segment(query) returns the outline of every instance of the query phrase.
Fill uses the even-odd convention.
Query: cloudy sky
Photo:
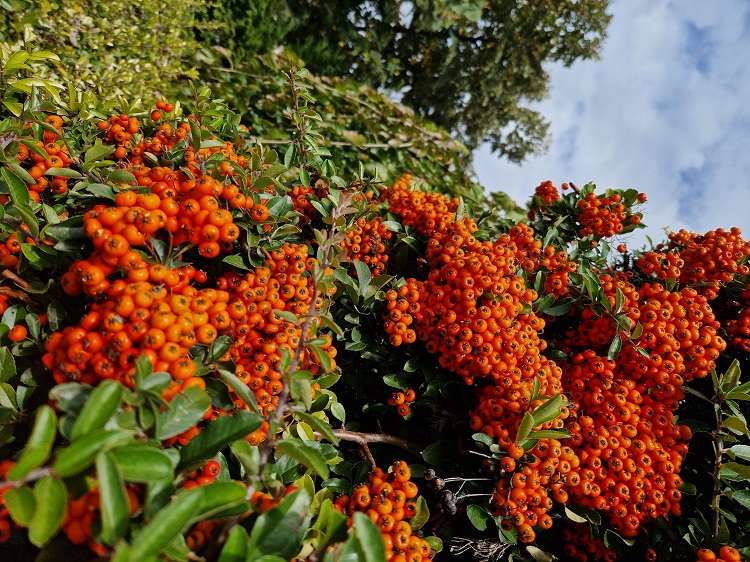
[[[593,180],[599,187],[636,187],[649,195],[645,218],[650,236],[662,239],[664,227],[704,231],[722,226],[739,226],[750,236],[750,0],[615,0],[610,8],[613,18],[600,60],[577,63],[569,68],[550,66],[551,89],[549,98],[537,106],[552,121],[550,151],[519,166],[498,159],[485,149],[478,150],[474,162],[479,179],[491,190],[504,190],[521,203],[540,180],[573,181],[579,185]],[[644,239],[642,234],[630,240],[637,245]]]

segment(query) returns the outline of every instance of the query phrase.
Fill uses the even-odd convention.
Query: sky
[[[664,228],[703,232],[720,227],[738,226],[750,237],[750,0],[615,0],[609,9],[613,16],[599,60],[578,62],[572,66],[550,65],[550,96],[534,106],[552,122],[549,151],[517,165],[498,158],[483,146],[475,154],[474,167],[481,182],[491,190],[503,190],[519,202],[525,202],[539,182],[548,178],[558,185],[568,180],[580,185],[592,180],[600,189],[633,187],[647,193],[649,201],[644,210],[647,229],[622,239],[635,246],[642,244],[647,233],[656,241],[664,238]]]

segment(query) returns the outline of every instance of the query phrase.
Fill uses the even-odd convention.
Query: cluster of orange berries
[[[614,274],[600,274],[598,278],[604,297],[609,302],[610,310],[617,310],[618,293],[622,302],[619,314],[622,325],[618,327],[612,316],[600,314],[591,307],[586,307],[581,310],[573,325],[567,328],[562,339],[559,343],[559,347],[566,351],[573,349],[589,348],[599,351],[607,350],[614,336],[626,329],[630,330],[635,327],[640,317],[640,310],[638,306],[639,296],[637,289],[629,282],[627,274],[618,272]],[[629,325],[625,326],[626,318]]]
[[[0,486],[0,544],[7,542],[11,536],[11,527],[12,523],[8,509],[5,507],[3,497],[4,493],[11,488]],[[13,461],[7,459],[0,461],[0,480],[6,481],[8,472],[12,469],[15,464]]]
[[[197,344],[210,345],[219,334],[228,332],[244,307],[239,303],[230,303],[227,291],[211,289],[198,290],[188,284],[194,271],[190,265],[174,271],[160,265],[153,265],[146,269],[147,278],[139,281],[115,280],[107,290],[105,299],[92,304],[88,312],[76,326],[70,326],[48,337],[43,363],[51,370],[57,383],[73,380],[88,383],[113,378],[132,388],[134,382],[135,362],[141,355],[149,359],[155,371],[168,371],[174,380],[173,385],[164,391],[167,398],[193,385],[204,387],[205,383],[202,378],[196,376],[196,365],[189,355],[190,348]]]
[[[652,275],[662,281],[679,279],[684,262],[678,254],[671,252],[662,252],[650,251],[642,254],[637,262],[637,266],[645,275]]]
[[[3,243],[0,243],[0,267],[4,269],[14,269],[18,264],[18,255],[21,251],[21,243],[16,233],[11,233]]]
[[[746,287],[743,291],[740,297],[742,307],[733,319],[729,320],[726,324],[726,329],[732,345],[745,352],[750,354],[750,287]]]
[[[542,205],[550,205],[560,200],[560,193],[551,180],[545,180],[535,188],[534,196]]]
[[[251,199],[236,192],[236,185],[225,198],[225,192],[230,189],[208,175],[198,179],[188,179],[183,173],[160,167],[140,170],[145,173],[138,179],[150,187],[151,193],[138,193],[124,190],[117,195],[114,208],[98,205],[84,214],[84,228],[96,251],[85,262],[87,274],[84,278],[75,272],[83,268],[78,261],[63,278],[64,288],[68,294],[78,294],[82,291],[91,295],[101,294],[109,285],[108,276],[117,271],[124,271],[131,280],[142,275],[148,264],[134,247],[142,246],[160,230],[167,230],[174,244],[195,243],[201,256],[208,258],[217,257],[222,249],[229,250],[240,234],[240,229],[233,221],[232,213],[221,206],[222,201],[237,206],[236,198],[241,196],[244,209],[252,207],[251,216],[260,222],[268,217],[268,208],[260,204],[254,206]]]
[[[419,299],[422,284],[414,278],[406,279],[406,283],[397,289],[392,289],[386,292],[386,311],[383,330],[388,334],[391,345],[397,347],[404,343],[410,344],[415,342],[417,338],[416,333],[412,327],[415,315],[419,313],[420,309]]]
[[[616,193],[609,195],[597,195],[592,192],[583,196],[577,204],[578,214],[577,219],[580,225],[579,232],[581,236],[593,236],[597,238],[610,237],[620,233],[626,225],[626,222],[630,224],[639,224],[641,215],[635,214],[628,215],[626,206],[623,204],[621,195]],[[638,199],[645,200],[645,195],[641,194]]]
[[[576,270],[576,264],[569,259],[566,253],[551,246],[542,248],[542,242],[534,237],[533,229],[524,224],[517,224],[508,232],[516,248],[516,256],[522,269],[527,273],[545,272],[543,289],[545,294],[551,294],[558,298],[567,295],[569,286],[569,274]]]
[[[702,548],[697,551],[697,555],[696,562],[741,562],[742,556],[738,550],[729,546],[722,546],[717,553],[710,549],[706,548]]]
[[[750,242],[745,241],[742,237],[740,229],[735,227],[729,230],[717,229],[700,236],[683,230],[669,234],[669,244],[670,248],[679,250],[679,255],[684,263],[679,280],[681,284],[693,286],[709,300],[715,299],[721,286],[729,282],[737,275],[744,276],[750,274],[750,267],[745,263],[750,255]]]
[[[398,414],[403,417],[407,417],[411,412],[410,404],[416,400],[416,392],[411,388],[407,388],[403,392],[399,391],[392,393],[388,400],[389,405],[396,407]]]
[[[319,307],[323,302],[320,294],[314,303],[311,273],[315,265],[315,259],[308,256],[308,245],[286,243],[278,249],[271,251],[269,257],[263,266],[244,276],[232,274],[222,277],[219,281],[219,286],[229,291],[233,303],[238,303],[237,311],[243,310],[232,333],[234,340],[229,352],[236,365],[236,374],[255,394],[258,405],[266,414],[273,410],[283,389],[282,373],[279,368],[283,348],[293,353],[302,335],[300,325],[278,316],[275,311],[289,312],[301,318],[308,313],[310,306]],[[317,356],[305,349],[300,356],[300,368],[318,374],[322,369]],[[329,335],[323,334],[320,349],[329,356],[331,365],[335,368],[336,350]],[[251,442],[263,438],[267,429],[262,427],[253,434]],[[239,405],[243,404],[237,397],[235,402]]]
[[[27,166],[27,172],[36,181],[32,184],[28,185],[29,195],[32,200],[39,203],[41,194],[48,190],[55,194],[65,194],[68,190],[69,178],[64,176],[54,176],[50,178],[45,175],[48,170],[66,168],[73,162],[66,145],[55,142],[59,139],[59,134],[45,129],[44,136],[44,144],[38,140],[35,144],[39,150],[33,150],[24,144],[19,144],[16,158],[21,166]],[[56,115],[49,115],[45,118],[45,122],[62,132],[63,122],[62,118]]]
[[[219,526],[219,521],[213,520],[203,520],[196,523],[194,527],[189,531],[185,537],[185,542],[189,549],[193,551],[197,551],[207,543]]]
[[[387,473],[378,467],[370,474],[368,482],[354,487],[351,496],[343,495],[336,499],[335,504],[336,508],[349,516],[349,524],[351,525],[353,512],[365,512],[375,525],[379,528],[385,544],[386,558],[387,562],[420,562],[433,559],[434,554],[428,543],[414,532],[408,521],[416,515],[417,509],[415,500],[418,495],[418,489],[415,483],[411,481],[411,470],[405,461],[396,461]]]
[[[548,529],[552,527],[553,522],[548,513],[555,503],[564,504],[568,503],[568,493],[565,488],[566,480],[581,480],[578,472],[580,461],[571,448],[563,445],[557,439],[541,439],[529,454],[530,460],[518,462],[524,452],[520,446],[515,445],[509,446],[509,456],[503,458],[501,464],[503,477],[498,480],[493,498],[499,512],[504,517],[503,523],[506,528],[515,527],[521,542],[530,544],[537,537],[533,527]]]
[[[575,419],[567,424],[571,437],[569,441],[581,463],[577,483],[568,478],[566,488],[576,503],[606,513],[614,527],[627,537],[634,537],[644,521],[668,514],[679,514],[681,494],[679,488],[682,482],[678,474],[690,437],[688,426],[676,426],[669,406],[652,398],[645,387],[622,375],[614,362],[598,356],[591,349],[574,355],[564,369],[566,390],[577,405]]]
[[[449,225],[455,221],[459,203],[458,198],[447,199],[443,194],[418,191],[413,191],[411,187],[412,175],[406,174],[396,180],[391,188],[383,191],[382,198],[388,202],[391,212],[399,216],[402,224],[413,228],[420,234],[424,236],[432,236],[437,232],[442,232]]]
[[[361,216],[347,232],[343,244],[347,257],[351,260],[359,260],[368,265],[374,275],[379,275],[385,271],[389,257],[387,253],[387,246],[393,235],[380,217],[368,220]]]
[[[191,489],[199,486],[203,486],[214,482],[221,471],[221,465],[218,461],[211,459],[199,470],[195,470],[188,474],[182,486],[185,489]]]
[[[99,556],[107,556],[107,548],[94,540],[93,524],[97,520],[100,509],[100,497],[98,489],[91,489],[79,497],[68,502],[62,529],[70,542],[76,545],[87,543],[90,550]],[[126,490],[128,498],[128,509],[130,517],[140,509],[140,502],[138,494],[134,487],[128,486]]]
[[[719,325],[707,300],[694,289],[686,288],[678,292],[669,292],[659,284],[645,284],[639,289],[640,301],[640,322],[644,330],[634,346],[625,346],[618,361],[618,366],[626,372],[628,377],[641,384],[647,385],[652,396],[674,408],[684,395],[680,387],[686,382],[707,376],[715,365],[715,361],[726,347],[726,342],[718,335]],[[647,353],[638,352],[638,348]]]
[[[593,537],[589,526],[585,524],[569,524],[562,530],[561,537],[564,545],[563,552],[568,559],[573,562],[587,562],[592,561],[615,562],[617,558],[616,552],[606,547],[602,538],[597,537]]]
[[[538,296],[516,273],[516,267],[524,261],[536,268],[541,246],[529,239],[527,227],[518,227],[513,233],[503,235],[495,243],[478,241],[474,236],[476,225],[470,219],[456,220],[445,197],[440,201],[433,197],[424,205],[424,195],[400,186],[396,193],[397,205],[390,210],[400,216],[406,212],[412,225],[441,225],[428,241],[427,252],[430,268],[426,281],[407,280],[402,306],[412,306],[417,336],[426,343],[427,350],[437,355],[440,366],[463,377],[468,385],[478,378],[491,381],[479,389],[479,404],[471,418],[471,428],[495,437],[512,459],[520,459],[525,451],[515,443],[516,433],[525,412],[542,404],[542,399],[531,400],[535,379],[539,384],[539,396],[551,396],[561,392],[561,369],[552,361],[542,355],[547,343],[538,336],[546,323],[532,312],[523,312]],[[565,494],[559,481],[558,460],[548,462],[547,453],[554,455],[558,450],[557,445],[544,438],[539,444],[540,451],[533,462],[506,471],[498,483],[494,501],[508,523],[516,526],[524,543],[534,539],[533,526],[542,520],[546,526],[552,524],[547,512],[553,504],[547,493],[562,499]],[[530,483],[531,506],[518,490],[511,499],[514,479]],[[568,412],[566,407],[561,418],[544,423],[539,429],[560,428]],[[388,322],[398,325],[391,304],[400,302],[391,295],[388,299]],[[394,191],[389,191],[387,197],[390,203]]]

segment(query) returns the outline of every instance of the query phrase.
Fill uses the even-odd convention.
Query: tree
[[[514,162],[545,148],[548,124],[540,113],[528,107],[528,103],[540,100],[547,94],[549,77],[544,64],[555,62],[569,65],[578,60],[597,56],[611,17],[606,12],[609,0],[577,0],[524,2],[508,0],[375,0],[288,0],[276,3],[278,14],[293,14],[296,20],[282,42],[304,59],[311,71],[326,75],[346,76],[402,95],[402,101],[422,115],[454,133],[471,148],[488,141],[494,150]],[[234,19],[239,22],[253,21],[255,28],[266,29],[269,25],[253,2],[233,2],[224,5],[234,11]],[[240,44],[238,37],[252,32],[244,25],[235,27],[235,43]]]

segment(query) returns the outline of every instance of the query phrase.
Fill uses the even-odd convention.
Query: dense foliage
[[[526,2],[473,0],[452,1],[438,0],[323,1],[319,0],[250,1],[236,0],[222,3],[230,31],[227,38],[239,55],[280,43],[303,57],[311,71],[330,76],[351,76],[366,83],[403,94],[403,101],[418,113],[455,134],[472,148],[486,141],[500,154],[516,162],[544,148],[548,125],[542,116],[527,105],[546,96],[548,80],[545,65],[554,61],[569,65],[577,60],[596,57],[610,20],[607,0]],[[478,80],[479,76],[493,76],[492,80]]]
[[[596,191],[595,186],[539,184],[521,218],[415,182],[409,173],[386,185],[330,156],[315,98],[321,86],[302,69],[287,72],[284,93],[287,142],[276,151],[241,124],[242,119],[202,86],[184,101],[158,99],[154,106],[104,100],[40,77],[57,55],[29,47],[2,51],[0,146],[0,461],[0,550],[16,558],[146,560],[356,560],[397,562],[435,559],[516,560],[737,560],[748,551],[750,443],[746,418],[750,384],[740,379],[750,344],[750,245],[736,228],[705,233],[675,232],[655,248],[631,252],[619,238],[640,227],[645,195],[633,190]]]

